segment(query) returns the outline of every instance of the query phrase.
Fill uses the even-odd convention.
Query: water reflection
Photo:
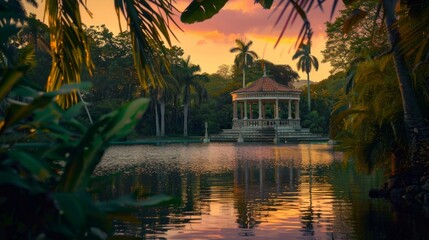
[[[175,203],[154,208],[141,208],[134,214],[134,218],[119,219],[115,220],[115,228],[116,236],[126,236],[147,239],[396,239],[389,225],[394,219],[390,206],[382,200],[370,200],[367,196],[368,189],[380,185],[382,180],[381,175],[365,176],[356,173],[352,165],[343,165],[341,153],[334,152],[330,146],[309,144],[297,145],[272,145],[250,144],[211,143],[205,145],[201,144],[153,146],[129,146],[113,147],[108,150],[98,170],[98,174],[108,174],[119,170],[122,173],[115,177],[110,187],[101,193],[99,197],[103,199],[118,197],[131,192],[138,192],[142,195],[163,193],[176,197],[179,201]],[[427,236],[424,231],[421,236]]]

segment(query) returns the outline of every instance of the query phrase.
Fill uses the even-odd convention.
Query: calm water
[[[119,171],[112,184],[99,196],[104,199],[122,196],[131,192],[137,192],[142,195],[165,194],[175,197],[175,202],[158,207],[139,209],[130,217],[115,220],[115,238],[122,239],[126,237],[140,239],[330,239],[429,239],[429,221],[421,215],[422,210],[406,209],[399,209],[382,199],[369,199],[368,194],[369,189],[381,186],[383,179],[382,174],[376,173],[369,176],[356,171],[352,163],[343,161],[341,153],[333,151],[331,146],[320,144],[277,145],[264,144],[209,143],[211,144],[176,144],[160,146],[119,146],[110,148],[106,153],[98,171],[99,176]]]

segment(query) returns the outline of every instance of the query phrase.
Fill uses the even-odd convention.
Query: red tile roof
[[[250,85],[243,88],[238,89],[232,92],[233,93],[255,92],[301,92],[301,90],[288,87],[279,83],[278,83],[272,79],[265,76],[257,80]]]

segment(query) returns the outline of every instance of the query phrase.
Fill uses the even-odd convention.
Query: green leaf
[[[8,171],[0,171],[0,185],[11,185],[15,186],[19,188],[27,189],[31,189],[30,185],[24,181],[16,174],[12,173]]]
[[[68,109],[64,112],[62,118],[65,119],[72,119],[79,115],[80,115],[82,107],[84,106],[84,104],[83,102],[79,102]]]
[[[181,21],[184,23],[189,23],[201,22],[205,20],[209,19],[219,12],[224,6],[228,0],[193,0],[190,4],[184,11],[181,16]]]
[[[37,91],[34,89],[30,87],[24,86],[16,86],[12,91],[16,96],[23,97],[37,97],[39,95],[39,91]]]
[[[104,137],[111,141],[125,136],[131,132],[138,120],[146,110],[149,103],[149,99],[141,98],[128,104],[121,108],[115,113],[113,118],[110,122],[105,128],[103,132]]]
[[[24,152],[18,151],[13,151],[9,153],[9,156],[14,160],[20,163],[23,167],[29,171],[40,180],[43,181],[47,179],[50,175],[48,168],[46,165],[34,158],[30,155]]]
[[[273,3],[273,0],[256,0],[255,3],[259,3],[264,9],[270,9]]]
[[[76,192],[75,195],[79,202],[82,209],[85,214],[86,219],[88,224],[91,228],[97,228],[103,232],[104,234],[111,235],[113,234],[113,226],[111,221],[107,218],[107,214],[100,209],[100,208],[92,199],[91,195],[87,192]]]
[[[43,108],[35,110],[34,113],[34,118],[33,122],[38,123],[46,123],[50,124],[54,123],[58,123],[60,118],[61,118],[64,111],[64,110],[60,108],[57,104],[51,104]]]
[[[3,69],[0,84],[0,100],[4,99],[5,97],[13,88],[23,77],[30,67],[35,63],[34,58],[34,52],[31,47],[27,47],[22,49],[20,55],[18,55],[18,60],[17,65],[13,68],[9,68]],[[3,31],[3,26],[2,29]]]
[[[13,70],[9,70],[4,73],[2,81],[0,81],[0,99],[4,99],[4,98],[18,81],[22,78],[24,73],[20,71]]]
[[[127,135],[131,132],[135,125],[147,108],[149,101],[148,99],[142,98],[135,100],[117,110],[117,111],[103,116],[91,126],[76,148],[78,151],[71,152],[70,160],[66,166],[60,184],[63,191],[75,191],[86,188],[94,170],[98,163],[100,162],[103,152],[110,142]]]
[[[78,131],[80,134],[84,134],[86,132],[87,128],[86,126],[77,120],[75,119],[71,119],[63,124],[65,125],[65,126]]]
[[[42,108],[46,106],[51,103],[52,103],[53,97],[55,95],[45,94],[41,96],[36,98],[32,103],[28,104],[15,101],[13,101],[7,110],[5,118],[5,123],[1,130],[2,131],[4,131],[8,127],[21,120],[29,116],[37,109]]]
[[[82,82],[78,83],[74,83],[63,85],[61,86],[59,90],[53,92],[56,92],[56,94],[68,94],[73,92],[77,90],[88,90],[92,87],[92,83],[90,82]]]
[[[57,202],[62,214],[67,220],[72,225],[78,229],[75,230],[78,230],[85,225],[85,215],[82,209],[78,200],[74,195],[73,193],[54,193],[54,198]]]

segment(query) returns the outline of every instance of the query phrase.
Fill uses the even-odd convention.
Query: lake
[[[107,175],[118,172],[111,183],[100,192],[99,199],[109,199],[136,192],[141,196],[163,194],[175,197],[173,202],[155,207],[137,209],[131,216],[115,219],[115,239],[305,239],[429,239],[428,219],[424,215],[422,209],[407,207],[398,207],[383,199],[371,199],[368,195],[369,189],[380,187],[384,181],[383,172],[375,172],[370,175],[357,171],[352,161],[345,161],[341,152],[334,151],[332,146],[324,144],[286,144],[280,145],[243,143],[216,143],[202,144],[187,144],[113,146],[107,150],[97,170],[97,175]]]

